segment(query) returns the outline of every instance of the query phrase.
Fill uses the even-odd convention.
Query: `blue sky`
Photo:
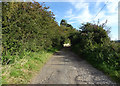
[[[118,2],[115,0],[111,2],[105,3],[107,2],[85,2],[83,1],[85,0],[81,0],[84,2],[49,2],[45,2],[45,5],[50,7],[49,11],[50,10],[51,11],[55,14],[56,20],[59,24],[61,20],[62,19],[66,19],[68,23],[72,25],[77,29],[80,27],[81,23],[89,22],[93,22],[93,20],[97,22],[98,18],[100,20],[100,24],[101,23],[105,22],[106,18],[108,22],[107,25],[109,27],[111,27],[111,33],[108,35],[110,36],[112,40],[117,40],[118,38]],[[106,4],[105,8],[101,11],[97,17],[95,17],[96,15],[104,5],[105,4]]]

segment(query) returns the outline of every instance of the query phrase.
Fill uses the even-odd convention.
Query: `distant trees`
[[[73,27],[70,23],[69,25],[65,19],[62,19],[60,23],[60,25],[62,25],[66,27],[71,27],[69,28],[73,29]]]
[[[67,21],[64,19],[62,19],[60,23],[60,25],[62,25],[66,26],[67,25]]]
[[[62,19],[60,23],[60,26],[62,30],[62,32],[64,32],[63,36],[64,36],[63,40],[65,40],[62,42],[66,42],[64,43],[69,42],[71,41],[68,41],[70,36],[71,36],[71,34],[77,31],[74,27],[73,29],[73,27],[70,23],[69,25],[65,19]]]

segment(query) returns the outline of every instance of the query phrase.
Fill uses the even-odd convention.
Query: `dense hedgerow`
[[[49,7],[46,7],[44,3],[41,4],[37,2],[3,2],[2,5],[2,48],[3,64],[7,64],[11,62],[14,62],[15,59],[23,58],[25,50],[26,51],[37,52],[41,50],[48,50],[54,47],[60,48],[64,42],[66,38],[66,34],[69,32],[66,33],[64,29],[71,29],[68,27],[59,26],[57,22],[55,20],[54,14],[50,11],[48,11]],[[14,56],[16,55],[20,56],[18,57]]]
[[[80,26],[80,30],[76,33],[75,33],[70,36],[72,48],[78,53],[83,56],[95,66],[101,68],[99,69],[103,69],[106,72],[111,76],[119,81],[120,79],[120,45],[119,43],[111,42],[109,37],[108,34],[109,31],[107,31],[103,29],[104,27],[103,25],[99,25],[88,23],[84,24],[83,24],[81,28]]]

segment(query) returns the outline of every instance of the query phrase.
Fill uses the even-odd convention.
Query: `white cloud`
[[[76,12],[71,9],[66,12],[66,14],[65,18],[67,18],[68,22],[69,23],[71,24],[76,23],[80,25],[82,23],[88,22],[92,22],[93,21],[90,21],[94,19],[96,23],[97,22],[99,18],[101,24],[102,23],[103,23],[107,20],[108,21],[107,24],[108,27],[111,27],[111,31],[112,31],[110,35],[111,35],[111,39],[114,40],[118,39],[117,33],[118,33],[117,31],[118,27],[117,29],[118,23],[118,2],[110,0],[109,4],[108,2],[105,8],[99,13],[95,19],[93,17],[98,13],[101,8],[100,3],[101,2],[96,2],[94,10],[95,8],[98,12],[97,12],[93,14],[94,15],[90,14],[89,10],[90,12],[89,7],[90,3],[86,3],[76,2],[78,3],[74,2],[71,2],[71,3],[74,7],[76,10]],[[79,11],[79,13],[75,13],[77,12]],[[81,0],[84,1],[86,0]]]
[[[118,36],[115,35],[117,34],[111,34],[110,38],[111,36],[111,40],[118,40]]]
[[[111,27],[111,33],[110,34],[111,40],[117,40],[118,38],[118,13],[114,11],[114,14],[112,10],[112,14],[111,11],[107,10],[108,11],[101,11],[99,15],[98,15],[95,20],[96,22],[99,17],[101,25],[103,22],[104,24],[107,19],[107,26],[110,27]],[[108,15],[104,14],[107,13],[108,13]]]
[[[72,5],[77,9],[75,10],[79,10],[81,11],[77,14],[74,14],[74,12],[76,12],[71,9],[69,9],[66,13],[65,19],[66,18],[68,18],[68,22],[72,23],[70,22],[74,23],[78,23],[79,21],[79,23],[88,22],[90,21],[92,16],[89,11],[89,3],[73,3],[72,1]]]
[[[112,3],[113,8],[110,10],[110,7],[109,10],[108,8],[106,12],[106,10],[102,10],[99,14],[95,19],[96,22],[98,19],[99,18],[102,24],[103,23],[104,23],[106,19],[108,21],[107,25],[110,26],[118,26],[118,13],[117,6],[114,7],[114,5],[117,3]],[[112,4],[109,3],[107,7],[108,7]],[[109,4],[110,4],[110,5],[109,6]],[[106,13],[107,13],[107,14],[106,15]]]
[[[118,9],[118,1],[113,1],[115,2],[111,2],[107,4],[107,8],[109,13],[117,13],[118,11],[117,7]]]
[[[67,22],[70,24],[77,23],[74,21],[70,22],[70,21]]]
[[[96,3],[95,7],[99,7],[100,3],[101,2],[96,2]]]
[[[88,3],[76,2],[72,2],[72,4],[78,11],[82,9],[85,9],[89,4]],[[85,0],[81,0],[83,1]]]
[[[63,17],[68,18],[74,17],[73,10],[71,9],[70,9],[65,13],[67,14]]]

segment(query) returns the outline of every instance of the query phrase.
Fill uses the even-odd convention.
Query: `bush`
[[[2,11],[3,9],[2,16],[2,53],[3,59],[2,57],[3,63],[4,64],[9,63],[9,61],[15,60],[10,56],[18,55],[23,56],[24,51],[38,52],[42,50],[46,50],[53,47],[57,47],[58,48],[62,46],[62,43],[64,43],[64,40],[63,40],[65,36],[63,36],[64,32],[62,30],[63,28],[59,26],[55,20],[54,15],[51,11],[48,11],[49,7],[47,7],[43,4],[44,3],[40,4],[37,2],[3,2],[2,5]],[[8,58],[8,54],[9,52],[9,56]]]
[[[85,59],[86,59],[90,62],[96,67],[100,68],[105,71],[107,71],[107,74],[108,72],[111,77],[111,74],[112,74],[112,77],[116,78],[118,82],[120,79],[120,74],[119,76],[120,68],[120,48],[119,43],[111,42],[109,36],[108,38],[108,34],[106,30],[105,31],[103,26],[102,28],[103,25],[97,25],[89,23],[86,23],[85,25],[84,23],[82,27],[80,27],[81,30],[73,35],[71,35],[71,39],[72,49],[73,49],[79,54],[83,55]],[[114,73],[116,70],[116,73],[113,74],[112,73],[113,71]],[[101,65],[105,66],[106,67],[102,67]],[[112,71],[111,73],[110,72],[111,71]],[[117,73],[117,75],[115,74]],[[106,68],[108,69],[105,69]]]

